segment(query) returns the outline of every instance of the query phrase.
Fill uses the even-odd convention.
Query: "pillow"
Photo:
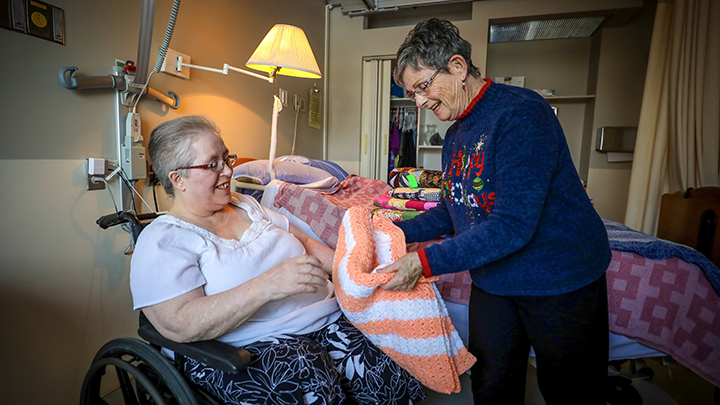
[[[340,182],[347,178],[349,174],[336,163],[331,161],[323,160],[310,159],[312,166],[326,171],[337,178]]]
[[[284,155],[276,158],[276,161],[281,161],[301,163],[305,165],[311,166],[325,171],[339,180],[342,181],[349,176],[347,172],[335,162],[324,160],[312,159],[299,155]]]
[[[306,157],[299,155],[284,155],[279,157],[278,157],[274,160],[277,161],[283,161],[290,162],[301,163],[305,165],[312,166],[311,160]]]
[[[326,179],[333,176],[329,173],[321,169],[305,165],[301,163],[281,161],[276,160],[273,165],[273,170],[277,179],[287,182],[297,184],[307,184]],[[265,185],[271,181],[270,175],[268,171],[268,160],[256,160],[236,166],[233,170],[235,178],[240,177],[244,177],[256,180]]]

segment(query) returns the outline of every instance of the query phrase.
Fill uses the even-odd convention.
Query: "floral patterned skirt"
[[[265,339],[243,347],[253,355],[253,361],[246,369],[234,374],[222,372],[193,359],[186,360],[184,373],[196,384],[227,404],[343,404],[415,404],[426,397],[420,383],[374,345],[342,315],[337,321],[318,331],[303,335],[288,335],[281,337]]]

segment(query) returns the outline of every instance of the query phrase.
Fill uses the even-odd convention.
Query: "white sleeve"
[[[287,217],[286,217],[281,214],[271,210],[263,206],[259,206],[266,214],[272,222],[275,225],[279,228],[289,233],[289,227],[290,223]]]
[[[200,252],[206,243],[200,236],[192,232],[156,220],[141,233],[131,260],[130,285],[133,298],[133,308],[138,309],[160,303],[176,297],[202,286],[207,283],[199,267]]]
[[[290,223],[288,219],[284,216],[268,208],[263,206],[255,199],[251,197],[245,195],[239,194],[232,195],[239,201],[248,205],[252,207],[251,208],[264,214],[266,218],[270,220],[273,224],[284,231],[289,232],[289,227]]]

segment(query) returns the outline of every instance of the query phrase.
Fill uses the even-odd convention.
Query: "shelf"
[[[418,145],[418,148],[421,149],[442,149],[442,145]]]
[[[391,104],[410,104],[414,106],[416,102],[408,98],[390,98]]]
[[[547,97],[543,96],[548,102],[552,101],[565,102],[578,102],[589,101],[595,99],[595,95],[581,95],[579,96],[551,96]]]

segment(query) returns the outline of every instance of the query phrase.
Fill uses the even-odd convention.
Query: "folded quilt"
[[[395,222],[409,219],[413,218],[423,212],[422,211],[406,210],[406,211],[394,209],[384,208],[379,208],[372,210],[372,215],[382,215],[390,219]]]
[[[346,317],[378,347],[427,387],[442,393],[460,392],[459,375],[468,370],[476,360],[464,346],[448,315],[447,309],[431,279],[421,278],[413,291],[386,291],[380,287],[392,278],[393,274],[374,274],[374,269],[388,265],[406,253],[405,234],[387,218],[381,215],[371,216],[370,211],[362,207],[352,207],[345,214],[341,225],[333,269],[333,275],[339,304]]]
[[[382,194],[375,197],[373,200],[374,205],[382,208],[386,208],[402,210],[406,210],[425,211],[438,205],[438,202],[427,202],[394,198],[387,194]]]
[[[441,188],[412,188],[400,187],[392,190],[388,193],[391,197],[395,198],[428,202],[440,202],[442,197]]]
[[[394,188],[403,187],[418,188],[416,187],[429,188],[441,188],[442,175],[441,171],[421,169],[419,168],[396,168],[391,171],[388,176],[388,184]]]

